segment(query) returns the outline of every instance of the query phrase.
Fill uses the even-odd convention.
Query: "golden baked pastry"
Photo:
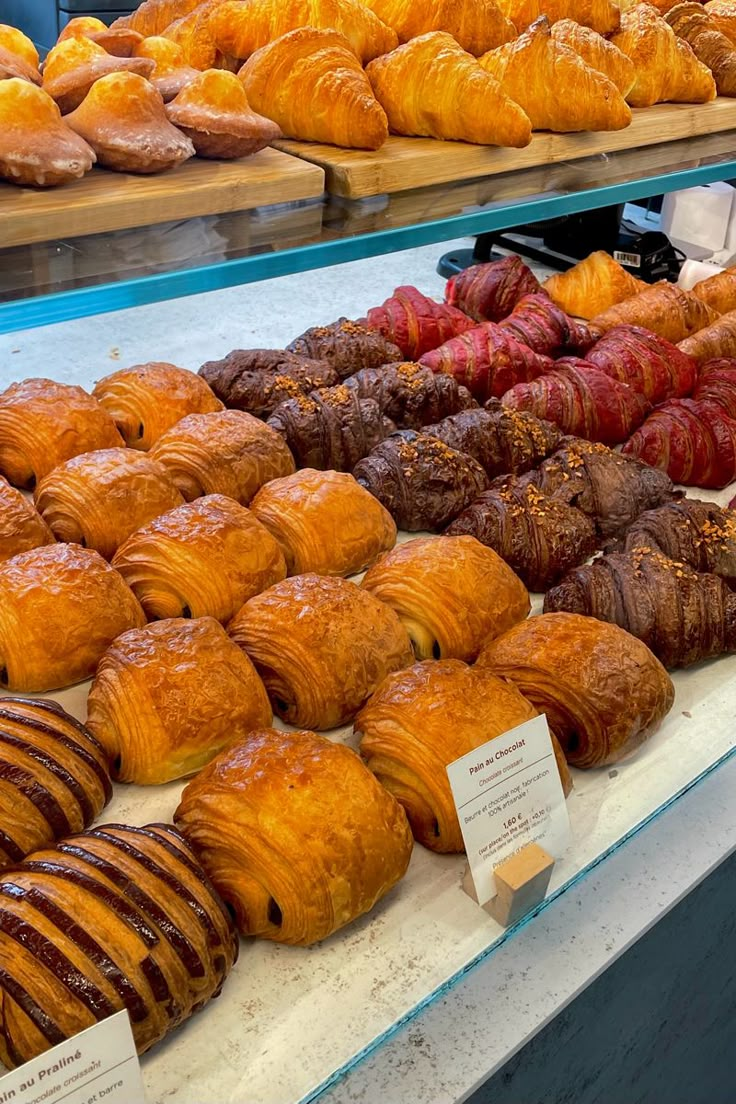
[[[144,614],[136,599],[115,571],[94,551],[70,544],[52,544],[22,553],[0,565],[0,687],[17,692],[43,692],[71,685],[92,676],[100,658],[113,639],[125,630],[145,624]]]
[[[230,640],[221,625],[211,617],[193,619],[168,619],[120,635],[103,655],[89,694],[87,726],[104,747],[117,780],[145,785],[158,784],[191,775],[248,732],[271,724],[272,710],[264,687],[248,657]]]
[[[253,733],[217,758],[186,786],[174,819],[207,870],[218,892],[231,910],[242,933],[288,944],[310,945],[323,939],[368,911],[401,879],[408,866],[413,843],[405,814],[393,797],[382,788],[351,749],[310,732],[267,729]]]
[[[523,109],[531,121],[532,129],[559,132],[622,130],[631,123],[631,111],[613,82],[601,72],[590,67],[577,52],[552,36],[550,23],[546,16],[542,16],[515,40],[479,58],[481,66],[500,83],[502,90]]]
[[[124,73],[145,78],[151,76],[155,62],[145,58],[121,58],[110,55],[99,45],[85,37],[73,37],[59,43],[50,50],[44,63],[43,78],[43,88],[57,103],[63,115],[73,112],[82,103],[92,87],[98,80],[111,74]]]
[[[118,550],[112,562],[140,601],[149,620],[177,617],[213,617],[225,623],[250,598],[285,577],[286,569],[283,556],[276,542],[251,513],[232,499],[219,495],[210,495],[179,507],[153,520],[130,536]]]
[[[36,85],[41,85],[42,79],[40,72],[31,66],[19,55],[6,48],[0,40],[0,80],[17,79]]]
[[[304,140],[329,143],[350,148],[378,149],[388,137],[388,125],[384,111],[375,98],[368,79],[345,37],[334,31],[305,27],[288,33],[256,51],[239,71],[250,105],[258,112],[275,121],[285,136]]]
[[[572,19],[562,19],[552,25],[552,34],[555,39],[573,49],[588,66],[603,73],[615,84],[622,96],[626,97],[634,83],[636,75],[634,64],[621,50],[591,28],[583,25]]]
[[[527,617],[531,606],[528,591],[516,574],[493,550],[471,536],[444,536],[439,538],[420,537],[399,545],[381,557],[363,578],[362,587],[393,608],[404,624],[418,659],[460,659],[470,662],[476,658],[483,644]]]
[[[277,124],[251,110],[244,88],[235,75],[223,70],[208,70],[199,75],[185,87],[167,107],[167,117],[193,142],[198,156],[206,158],[235,159],[256,153],[282,135]]]
[[[133,56],[150,58],[155,64],[149,80],[159,92],[166,103],[172,100],[199,75],[199,71],[186,63],[183,51],[179,45],[162,36],[153,36],[142,40],[134,47]]]
[[[224,410],[218,412],[188,415],[159,437],[151,450],[150,456],[165,468],[187,502],[206,494],[226,495],[246,506],[261,486],[271,480],[295,471],[293,456],[280,434],[255,417],[243,411]]]
[[[360,751],[371,771],[404,808],[416,840],[434,852],[462,852],[465,848],[446,769],[450,763],[492,739],[539,715],[513,684],[480,667],[470,667],[455,658],[438,662],[425,661],[388,676],[357,716],[353,729],[361,740]],[[552,739],[563,789],[566,795],[572,790],[572,780],[563,753],[553,735]]]
[[[626,98],[631,107],[647,107],[659,102],[676,102],[699,103],[710,101],[716,97],[716,86],[710,70],[697,59],[688,43],[677,37],[666,21],[650,3],[641,3],[622,13],[620,31],[612,39],[613,43],[633,61],[636,71],[636,80]]]
[[[497,0],[501,9],[513,23],[520,33],[524,31],[542,15],[546,15],[552,24],[563,19],[571,19],[582,25],[589,27],[603,35],[608,35],[618,29],[620,18],[619,6],[611,0]]]
[[[527,115],[501,88],[497,81],[482,68],[476,59],[462,49],[449,33],[431,32],[416,38],[389,54],[370,63],[366,69],[376,97],[387,114],[392,133],[410,136],[421,136],[503,146],[524,147],[531,139],[531,126]]]
[[[112,419],[99,403],[78,386],[60,384],[48,379],[38,378],[15,383],[0,394],[0,472],[14,485],[31,489],[52,469],[71,457],[94,450],[120,446],[122,442]],[[0,95],[4,82],[0,82]]]
[[[571,315],[585,319],[590,319],[622,301],[647,289],[648,285],[630,274],[605,251],[598,250],[566,271],[553,274],[544,282],[543,287],[555,304]]]
[[[736,46],[736,11],[731,0],[709,0],[704,6],[704,11],[711,17],[716,27]]]
[[[0,752],[3,768],[0,784],[0,870],[20,861],[31,851],[85,828],[94,821],[111,798],[112,790],[105,753],[90,731],[62,709],[56,702],[3,696],[0,700]]]
[[[120,17],[111,24],[111,29],[132,28],[146,37],[159,35],[170,25],[175,21],[191,13],[202,5],[202,0],[143,0],[133,12],[127,16]]]
[[[83,16],[71,19],[63,28],[57,40],[57,44],[70,38],[85,37],[103,48],[108,54],[119,57],[128,57],[132,56],[137,45],[143,41],[143,36],[137,31],[121,27],[117,28],[110,28],[101,20],[95,17]]]
[[[18,78],[40,86],[42,80],[39,68],[39,55],[32,41],[18,29],[9,25],[0,23],[0,79]]]
[[[228,625],[228,633],[249,656],[263,680],[276,713],[289,724],[327,730],[348,722],[388,673],[413,663],[411,642],[396,613],[365,590],[341,578],[322,577],[309,573],[285,580],[247,602]]]
[[[284,554],[289,576],[311,572],[326,576],[332,575],[347,576],[361,571],[374,561],[378,555],[394,546],[397,534],[396,525],[387,510],[349,474],[304,468],[291,475],[267,483],[250,503],[253,513],[275,537]]]
[[[222,0],[204,0],[194,10],[170,23],[159,33],[181,47],[186,63],[201,71],[212,68],[229,67],[233,61],[237,69],[237,60],[225,58],[217,48],[210,28],[211,18],[216,9],[221,5]]]
[[[712,72],[718,94],[722,96],[736,96],[736,49],[730,38],[721,31],[715,19],[706,12],[700,2],[681,2],[674,5],[665,16],[667,23],[671,26],[678,38],[688,43],[696,57]]]
[[[58,107],[52,98],[28,80],[15,77],[8,79],[0,79],[0,176],[15,184],[42,187],[61,185],[82,177],[91,169],[97,156],[87,143],[73,132],[63,121]]]
[[[17,1066],[123,1009],[127,1009],[137,1049],[142,1054],[219,992],[238,954],[237,935],[227,912],[187,844],[172,825],[151,825],[142,828],[108,824],[71,837],[53,847],[39,850],[0,879],[3,924],[0,929],[0,969],[3,979],[2,1028],[0,1035],[0,1057],[7,1067]]]
[[[691,288],[692,294],[705,303],[720,315],[736,310],[736,267],[731,267],[704,280],[700,281]]]
[[[0,476],[0,562],[33,548],[55,543],[54,535],[33,505],[21,492],[11,486],[4,478]]]
[[[480,55],[516,37],[516,28],[502,12],[495,0],[427,0],[417,4],[414,0],[366,0],[367,6],[382,20],[396,31],[400,42],[404,43],[429,32],[440,31],[449,33],[465,51],[475,55]],[[388,47],[380,53],[386,53],[394,47]]]
[[[615,327],[625,325],[640,326],[675,344],[680,343],[718,320],[718,313],[691,291],[685,291],[677,285],[663,280],[649,286],[638,294],[629,297],[592,318],[589,329],[596,339]]]
[[[60,464],[39,483],[34,494],[36,505],[44,520],[58,540],[92,548],[109,560],[127,537],[145,523],[183,503],[183,499],[174,482],[163,466],[135,450],[116,448],[86,453]]]
[[[66,116],[66,123],[92,146],[101,165],[115,171],[140,174],[150,174],[170,170],[193,156],[195,152],[192,142],[168,121],[160,93],[145,79],[132,73],[114,73],[96,82],[80,107]]]
[[[572,613],[552,613],[530,618],[487,645],[481,653],[478,664],[513,682],[527,699],[546,716],[570,764],[584,769],[614,763],[632,753],[657,729],[674,702],[674,688],[666,670],[643,643],[615,625]]]
[[[111,416],[128,447],[147,451],[161,435],[187,415],[224,410],[223,405],[203,380],[192,372],[164,362],[150,362],[114,372],[97,382],[92,394]]]

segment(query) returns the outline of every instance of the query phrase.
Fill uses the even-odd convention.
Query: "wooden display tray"
[[[634,110],[632,124],[622,131],[572,134],[535,133],[529,146],[521,150],[415,138],[392,137],[376,152],[342,149],[335,146],[287,140],[276,142],[278,148],[318,165],[325,170],[327,191],[352,200],[444,183],[495,175],[552,163],[574,160],[600,154],[652,145],[695,136],[736,129],[736,99],[720,98],[704,105],[661,104],[651,108]]]
[[[319,197],[324,193],[324,173],[321,168],[273,149],[267,148],[243,160],[222,162],[193,159],[173,171],[151,176],[120,174],[96,168],[80,180],[57,188],[37,190],[0,182],[0,244],[2,248],[131,228],[189,218]]]

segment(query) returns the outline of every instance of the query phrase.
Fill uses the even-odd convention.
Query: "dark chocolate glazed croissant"
[[[296,460],[298,467],[309,467],[320,470],[349,471],[396,427],[384,416],[374,399],[361,399],[356,389],[342,385],[315,391],[308,396],[299,395],[280,404],[272,413],[267,424],[281,434]]]
[[[732,586],[736,585],[736,512],[710,502],[686,498],[642,513],[623,535],[618,544],[628,551],[641,546],[650,547],[671,559],[685,562],[697,572],[709,572],[721,576]]]
[[[400,349],[379,332],[349,319],[341,318],[334,323],[309,329],[289,344],[288,351],[302,356],[328,362],[343,380],[361,369],[378,367],[385,364],[401,361],[403,357]]]
[[[555,449],[562,436],[557,427],[526,412],[504,408],[498,400],[490,400],[484,409],[471,409],[446,417],[438,423],[423,427],[423,433],[437,438],[450,447],[473,457],[491,478],[510,473],[523,473],[536,466]]]
[[[234,350],[221,360],[205,362],[199,370],[199,374],[226,407],[245,411],[260,417],[267,417],[279,403],[301,394],[305,395],[316,389],[331,386],[339,382],[339,376],[335,368],[326,361],[309,359],[284,350],[254,349],[250,350]]]
[[[347,379],[345,385],[356,390],[360,397],[375,399],[384,415],[393,421],[397,427],[419,429],[425,424],[477,405],[467,389],[456,382],[452,375],[436,374],[430,369],[414,362],[403,362],[374,368],[364,368]]]

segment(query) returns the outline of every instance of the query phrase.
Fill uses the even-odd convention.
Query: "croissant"
[[[389,510],[399,528],[408,531],[439,531],[464,509],[489,483],[482,466],[470,456],[451,448],[435,437],[405,429],[391,435],[354,467],[355,478]]]
[[[250,511],[223,495],[208,495],[170,511],[137,530],[119,548],[112,563],[139,600],[149,620],[211,616],[224,623],[251,597],[286,576],[286,565],[278,544]]]
[[[667,472],[674,483],[714,488],[722,488],[736,479],[736,419],[729,417],[721,405],[709,400],[677,399],[663,404],[656,409],[624,445],[623,451]]]
[[[235,159],[254,154],[282,135],[276,124],[251,110],[243,87],[234,74],[221,70],[213,70],[203,72],[187,83],[166,109],[167,118],[191,140],[199,157],[226,159]]]
[[[91,824],[113,795],[104,751],[89,731],[53,701],[1,697],[0,702],[0,743],[2,747],[3,775],[0,785],[0,870],[19,862],[30,852]]]
[[[404,43],[430,32],[448,32],[464,50],[477,56],[510,40],[516,35],[515,27],[503,14],[495,0],[426,0],[420,5],[407,0],[367,0],[367,6],[386,24],[396,30],[400,42]],[[394,46],[380,52],[385,53]]]
[[[159,784],[196,773],[226,747],[230,747],[250,731],[271,724],[272,712],[265,689],[248,658],[229,638],[220,624],[209,616],[193,620],[169,619],[127,632],[118,637],[102,657],[89,694],[87,725],[106,752],[116,779],[141,785]]]
[[[149,79],[166,103],[172,100],[199,75],[199,71],[187,64],[181,47],[162,36],[151,36],[140,41],[133,49],[133,56],[149,58],[153,61],[155,66]],[[242,94],[242,87],[238,84],[238,87]]]
[[[122,441],[109,414],[80,387],[60,384],[48,379],[38,378],[15,383],[0,394],[0,471],[12,484],[30,490],[50,471],[65,460],[82,453],[121,445]]]
[[[396,526],[389,512],[349,474],[307,468],[268,483],[259,491],[251,503],[252,512],[276,539],[284,555],[288,575],[315,574],[347,576],[362,571],[382,553],[393,547],[396,541]]]
[[[714,503],[687,498],[669,503],[640,515],[624,535],[623,549],[628,552],[640,547],[649,547],[671,559],[684,562],[697,572],[713,573],[722,577],[733,587],[736,582],[736,514]]]
[[[479,667],[469,667],[455,659],[437,663],[423,662],[388,677],[355,719],[355,732],[361,739],[360,750],[370,770],[404,808],[415,839],[433,852],[464,852],[463,838],[447,774],[448,764],[539,714],[512,684]],[[572,780],[559,744],[552,736],[555,755],[565,795],[572,789]]]
[[[705,363],[701,369],[693,395],[694,400],[705,400],[717,403],[732,418],[736,419],[736,358],[723,357],[714,359]]]
[[[620,14],[618,6],[610,0],[499,0],[502,10],[520,31],[524,31],[542,15],[547,16],[551,25],[562,19],[573,19],[578,23],[591,28],[602,35],[607,35],[619,28]]]
[[[341,317],[336,323],[309,329],[290,343],[288,349],[291,353],[329,364],[343,380],[362,368],[377,368],[384,364],[396,363],[402,359],[402,350],[379,333],[363,324]]]
[[[555,370],[529,383],[518,384],[505,394],[502,400],[505,406],[526,411],[555,423],[564,433],[607,444],[616,444],[626,440],[637,427],[641,425],[652,408],[645,397],[586,361],[570,357],[557,362]]]
[[[657,507],[671,500],[675,492],[667,473],[601,445],[574,438],[563,439],[561,447],[527,476],[526,480],[547,495],[573,505],[595,521],[597,529],[602,536],[608,537],[627,527],[643,512]]]
[[[366,70],[377,99],[386,113],[390,129],[394,134],[471,142],[483,145],[525,147],[531,140],[530,122],[526,114],[502,89],[498,83],[448,33],[437,31],[421,35],[369,64]]]
[[[529,594],[521,581],[500,557],[471,536],[448,536],[440,538],[416,538],[400,545],[383,555],[367,572],[360,585],[396,611],[409,634],[417,659],[460,659],[471,662],[476,658],[484,642],[501,633],[528,615],[530,608]]]
[[[594,339],[585,325],[574,320],[552,302],[545,293],[527,294],[519,299],[512,312],[500,322],[499,326],[538,354],[555,357],[571,354],[582,355],[591,347]]]
[[[114,73],[97,80],[81,105],[65,117],[65,122],[95,150],[99,164],[114,171],[141,174],[151,174],[172,169],[195,154],[192,142],[168,121],[160,93],[145,79],[132,73]]]
[[[489,322],[473,328],[426,353],[420,359],[420,363],[438,373],[449,373],[479,401],[483,402],[492,397],[499,398],[518,382],[527,382],[553,369],[555,364],[551,358],[534,352],[496,324]]]
[[[101,20],[95,17],[83,16],[70,19],[61,32],[57,40],[57,44],[69,38],[78,37],[85,37],[103,48],[108,54],[119,57],[129,57],[133,55],[137,46],[143,41],[144,36],[134,30],[122,27],[110,28]]]
[[[181,48],[185,63],[200,71],[223,67],[233,60],[225,58],[217,48],[211,29],[211,19],[224,0],[206,0],[190,12],[176,19],[165,27],[160,33]]]
[[[147,451],[161,435],[188,414],[205,413],[222,410],[223,406],[203,380],[191,372],[167,363],[151,362],[115,372],[98,381],[92,394],[112,417],[127,447]]]
[[[717,24],[703,8],[701,3],[686,3],[675,4],[664,17],[680,40],[687,42],[695,55],[712,73],[718,93],[724,96],[736,96],[736,48],[729,38],[719,28]]]
[[[363,64],[395,48],[398,44],[397,34],[366,6],[355,0],[253,0],[230,0],[217,8],[210,21],[211,33],[218,48],[223,54],[241,59],[249,58],[254,52],[286,34],[299,28],[308,28],[337,31],[344,36],[351,50]]]
[[[0,563],[18,554],[43,545],[53,544],[55,540],[53,533],[34,507],[21,492],[11,486],[4,478],[0,476]]]
[[[228,625],[229,636],[248,654],[264,682],[276,714],[291,725],[321,729],[334,728],[350,720],[388,673],[413,663],[411,641],[397,614],[367,591],[344,579],[308,573],[284,580],[247,602]]]
[[[43,88],[57,103],[64,116],[78,108],[98,80],[111,74],[124,73],[131,76],[138,75],[142,79],[151,76],[155,63],[149,58],[121,58],[110,55],[101,47],[86,37],[74,37],[61,42],[50,50],[44,63]]]
[[[720,315],[736,310],[736,266],[720,272],[713,276],[699,282],[692,287],[692,294],[704,302]]]
[[[191,501],[201,495],[225,495],[246,506],[261,486],[272,479],[287,475],[295,470],[293,457],[283,439],[276,431],[246,412],[234,410],[188,415],[159,437],[151,450],[150,457],[164,467],[186,501]]]
[[[636,72],[636,81],[626,97],[631,107],[648,107],[662,101],[696,103],[708,102],[716,97],[716,85],[708,68],[699,61],[688,44],[684,40],[677,38],[669,24],[660,16],[655,7],[648,3],[639,3],[632,8],[621,13],[621,30],[610,40],[633,61]]]
[[[573,49],[587,65],[608,77],[616,86],[623,97],[627,96],[635,81],[636,71],[633,62],[623,52],[594,30],[570,18],[556,21],[552,28],[552,35],[559,42]]]
[[[704,7],[714,24],[732,43],[736,45],[736,13],[730,0],[708,0]]]
[[[606,252],[602,250],[590,254],[587,258],[575,265],[566,272],[553,274],[543,284],[544,289],[556,305],[570,314],[582,318],[589,319],[628,298],[646,289],[647,285],[631,275]]]
[[[586,360],[610,377],[628,385],[655,405],[669,398],[683,397],[692,393],[697,374],[697,365],[694,359],[665,339],[640,326],[622,325],[607,331],[586,356]]]
[[[511,254],[496,261],[470,266],[450,278],[445,288],[445,299],[448,304],[458,308],[477,322],[489,321],[496,322],[509,315],[521,298],[539,291],[541,287],[536,277],[519,256]]]
[[[282,435],[295,459],[298,467],[309,467],[324,470],[348,471],[393,429],[393,425],[382,413],[377,403],[371,399],[361,399],[356,390],[343,384],[313,392],[308,398],[302,395],[286,400],[276,407],[268,420],[268,425]]]
[[[207,362],[199,370],[199,374],[226,407],[246,411],[258,417],[267,418],[280,403],[300,395],[307,395],[317,389],[329,387],[339,382],[339,375],[327,361],[312,360],[281,350],[256,350],[233,350],[223,360]]]
[[[189,14],[202,4],[202,0],[144,0],[131,14],[117,18],[111,25],[111,29],[127,28],[137,31],[145,37],[160,35],[168,26],[176,20]]]
[[[597,338],[616,326],[631,325],[643,327],[673,343],[677,344],[717,319],[717,313],[691,292],[684,291],[676,285],[662,281],[593,317],[590,326],[591,330]]]
[[[121,1010],[127,1009],[138,1053],[148,1049],[218,994],[238,954],[237,936],[228,913],[182,836],[170,825],[151,825],[141,828],[107,824],[35,852],[0,879],[0,965],[3,993],[3,1030],[0,1039],[0,1057],[7,1067],[15,1067]]]
[[[423,434],[435,437],[456,451],[468,454],[480,464],[490,478],[509,473],[523,473],[534,467],[557,447],[562,435],[556,427],[525,412],[503,408],[496,400],[484,410],[469,410],[446,418],[435,425],[424,427]]]
[[[276,122],[285,136],[310,141],[323,142],[350,148],[378,149],[388,138],[388,124],[385,113],[373,93],[368,79],[345,37],[334,31],[304,27],[291,31],[253,53],[239,72],[249,101],[255,110]]]
[[[480,495],[452,522],[445,532],[450,536],[469,535],[495,551],[532,591],[542,591],[562,577],[569,569],[587,559],[596,547],[596,530],[594,522],[580,510],[561,499],[547,496],[532,485],[519,482],[512,477]]]
[[[80,178],[91,169],[96,160],[95,152],[64,123],[57,105],[44,91],[26,80],[17,78],[0,79],[0,177],[16,184],[40,187],[61,185]]]
[[[428,367],[417,363],[405,362],[374,368],[363,368],[345,381],[345,386],[356,390],[360,398],[374,398],[384,415],[401,428],[420,428],[425,424],[476,405],[469,391],[448,374],[437,375]]]
[[[461,311],[446,304],[439,304],[411,286],[400,286],[381,306],[369,309],[366,319],[360,320],[360,324],[377,331],[388,341],[395,344],[400,350],[400,360],[417,361],[426,352],[437,347],[453,337],[473,327],[473,321]]]
[[[704,324],[702,329],[681,341],[678,346],[681,351],[694,359],[701,366],[711,359],[736,356],[736,309]],[[712,319],[715,312],[711,307],[703,304],[710,313]]]
[[[549,613],[524,621],[487,645],[478,659],[478,666],[488,668],[500,677],[509,679],[540,712],[544,713],[570,764],[582,769],[613,764],[630,755],[655,732],[674,703],[674,686],[661,663],[642,642],[614,625],[572,613]]]
[[[620,130],[631,124],[631,111],[615,84],[602,73],[588,66],[578,53],[552,36],[549,19],[544,14],[514,41],[483,55],[479,60],[483,68],[500,83],[502,90],[524,109],[534,130],[549,130],[559,132]]]
[[[125,630],[145,624],[145,617],[136,599],[117,573],[95,552],[70,544],[54,544],[36,548],[18,555],[0,565],[0,687],[22,693],[47,691],[74,684],[90,677],[103,653],[115,637]]]
[[[575,569],[545,596],[544,612],[565,611],[589,616],[618,625],[643,642],[666,668],[682,667],[729,652],[736,652],[736,596],[720,578],[713,574],[697,574],[685,564],[671,560],[643,546],[627,553],[603,556]]]
[[[367,911],[401,879],[409,863],[413,841],[404,811],[389,792],[380,785],[351,749],[308,731],[288,732],[267,729],[254,733],[215,760],[186,787],[174,819],[200,857],[243,934],[289,944],[310,945],[325,938]]]

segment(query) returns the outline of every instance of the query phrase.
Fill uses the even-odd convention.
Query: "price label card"
[[[568,813],[546,718],[539,716],[490,741],[448,765],[447,770],[479,903],[483,905],[496,895],[494,876],[495,867],[530,842],[536,842],[557,860],[568,845],[570,833]]]
[[[0,1078],[0,1104],[61,1104],[141,1104],[145,1103],[140,1067],[127,1011],[123,1010],[62,1043]]]

